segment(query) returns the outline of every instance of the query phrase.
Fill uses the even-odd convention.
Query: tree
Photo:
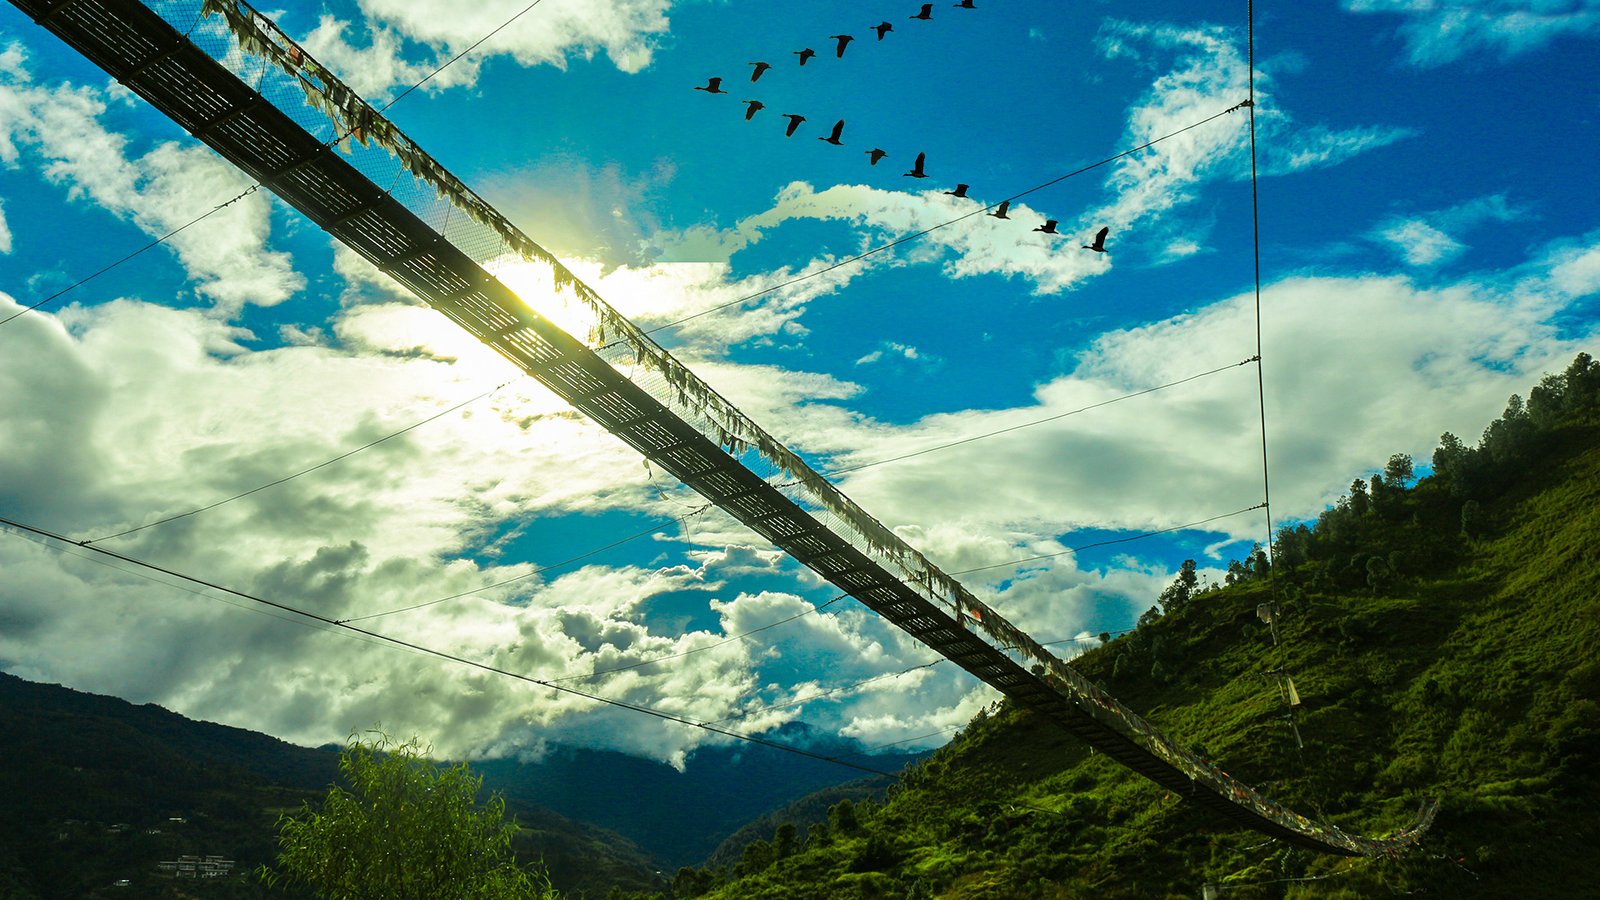
[[[735,877],[745,877],[757,874],[769,868],[777,858],[773,845],[765,840],[756,840],[745,847],[741,855],[740,861],[735,866],[734,871]]]
[[[1412,457],[1403,453],[1396,453],[1390,457],[1385,467],[1383,474],[1390,487],[1395,489],[1407,487],[1414,476],[1414,463]]]
[[[1170,612],[1181,608],[1189,602],[1195,594],[1198,581],[1195,560],[1189,559],[1182,562],[1178,575],[1170,585],[1164,589],[1158,598],[1163,612]]]
[[[829,831],[834,834],[849,835],[856,833],[860,828],[855,805],[850,799],[846,798],[829,808]]]
[[[671,896],[677,900],[689,900],[709,892],[717,884],[717,876],[715,872],[689,867],[681,867],[671,882]]]
[[[798,845],[798,835],[797,828],[793,823],[785,822],[778,826],[774,835],[773,846],[777,857],[781,859],[793,855]]]
[[[401,744],[378,732],[368,743],[353,735],[340,757],[340,771],[352,790],[332,786],[319,811],[306,804],[298,815],[279,818],[279,870],[260,869],[261,876],[270,886],[280,882],[308,887],[322,897],[343,899],[368,898],[399,900],[438,898],[557,898],[544,872],[517,865],[510,846],[517,825],[505,819],[504,801],[497,795],[481,806],[476,801],[482,778],[471,774],[465,763],[442,767],[426,759],[416,739]]]
[[[1356,479],[1352,483],[1347,500],[1347,506],[1354,515],[1358,517],[1365,515],[1368,511],[1370,506],[1370,500],[1367,490],[1367,484],[1361,479]]]

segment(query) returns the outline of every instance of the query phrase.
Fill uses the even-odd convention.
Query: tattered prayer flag
[[[303,61],[303,52],[299,46],[295,45],[291,45],[288,49],[288,56],[291,62],[297,66],[301,65]]]
[[[1291,677],[1284,676],[1290,706],[1294,707],[1301,704],[1301,700],[1298,694]]]
[[[1258,616],[1264,623],[1271,624],[1275,616],[1272,604],[1266,603],[1258,604],[1257,611]]]

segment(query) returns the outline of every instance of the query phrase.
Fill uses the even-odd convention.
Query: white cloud
[[[1412,266],[1428,266],[1451,260],[1465,250],[1467,245],[1458,237],[1486,223],[1515,221],[1529,215],[1526,211],[1512,206],[1502,194],[1477,198],[1447,209],[1406,217],[1392,217],[1379,224],[1372,235],[1376,240],[1389,244],[1401,259]]]
[[[1206,182],[1249,177],[1249,140],[1242,113],[1202,125],[1114,163],[1106,180],[1107,200],[1072,218],[1037,207],[1044,195],[1011,204],[1009,223],[977,214],[977,203],[933,190],[918,193],[847,184],[819,188],[797,181],[779,190],[770,209],[745,218],[726,230],[690,229],[660,243],[722,259],[760,242],[793,221],[837,221],[860,230],[862,250],[933,228],[915,241],[849,267],[939,264],[947,276],[957,278],[997,275],[1027,279],[1039,294],[1056,294],[1109,271],[1124,235],[1135,228],[1155,237],[1148,254],[1161,263],[1205,251],[1193,234],[1178,234],[1175,211],[1195,201]],[[1127,114],[1126,130],[1117,145],[1132,148],[1183,129],[1248,98],[1248,67],[1236,33],[1220,27],[1143,26],[1114,20],[1101,29],[1099,44],[1104,56],[1129,59],[1153,71],[1150,87]],[[1270,176],[1334,165],[1413,135],[1411,130],[1382,126],[1336,129],[1325,126],[1300,127],[1286,111],[1270,108],[1270,76],[1261,72],[1256,84],[1259,118],[1266,151],[1261,171]],[[1103,225],[1111,228],[1112,255],[1085,253],[1078,250]],[[1033,233],[1032,224],[1057,217],[1064,239]],[[801,268],[813,270],[837,261],[826,257]]]
[[[1593,345],[1597,332],[1565,333],[1562,314],[1600,285],[1600,235],[1555,245],[1516,270],[1430,287],[1392,276],[1294,277],[1266,286],[1264,302],[1267,395],[1275,511],[1280,519],[1315,516],[1347,482],[1401,451],[1426,459],[1442,430],[1475,436],[1513,392],[1523,392],[1542,372],[1563,369],[1577,351]],[[958,539],[981,544],[998,540],[1011,551],[999,559],[1028,556],[1034,543],[1086,527],[1140,531],[1174,526],[1256,504],[1261,498],[1255,383],[1248,365],[1184,385],[997,437],[846,474],[840,479],[844,490],[891,527],[933,522],[959,523]],[[843,469],[1050,417],[1247,358],[1253,354],[1253,297],[1241,294],[1175,318],[1104,334],[1079,356],[1074,371],[1038,386],[1033,406],[933,415],[905,427],[803,410],[772,425]],[[1239,539],[1261,539],[1256,517],[1241,516],[1213,526]],[[944,550],[961,568],[966,562],[948,542]]]
[[[13,45],[0,53],[0,159],[12,165],[31,158],[46,179],[65,188],[72,199],[90,201],[155,237],[168,234],[249,187],[248,179],[204,147],[163,143],[139,156],[130,155],[127,138],[100,123],[112,91],[67,84],[46,88],[31,82],[21,50]],[[239,198],[198,225],[171,236],[166,242],[204,294],[226,315],[246,304],[277,305],[306,285],[285,253],[267,249],[271,228],[271,202],[264,192]]]
[[[237,330],[199,314],[126,301],[18,319],[0,362],[0,504],[19,517],[79,536],[124,528],[282,476],[465,398],[506,377],[506,366],[421,308],[368,296],[346,307],[323,340],[257,353],[241,347]],[[8,539],[0,542],[0,656],[15,673],[123,695],[317,744],[375,722],[430,735],[445,753],[504,753],[566,738],[676,761],[706,735],[243,612]],[[321,472],[193,518],[118,540],[118,549],[343,618],[407,605],[533,572],[529,563],[478,552],[509,525],[576,512],[631,511],[662,518],[683,514],[682,498],[660,495],[633,453],[535,387],[525,384]],[[1425,455],[1442,429],[1473,435],[1511,392],[1565,363],[1593,334],[1564,337],[1554,323],[1565,308],[1600,285],[1600,234],[1558,243],[1516,270],[1433,286],[1391,277],[1298,277],[1269,285],[1265,295],[1268,407],[1279,518],[1314,514],[1339,486],[1400,450]],[[1255,503],[1260,493],[1253,380],[1249,367],[1010,435],[858,472],[842,479],[846,492],[953,571],[1064,549],[1073,530],[1163,528]],[[371,623],[380,630],[539,677],[568,677],[695,649],[805,610],[816,601],[781,592],[736,593],[722,583],[735,575],[788,570],[761,543],[716,515],[697,519],[688,563],[650,570],[604,560]],[[820,374],[698,358],[703,377],[773,431],[840,464],[874,460],[1062,412],[1245,358],[1253,351],[1251,298],[1241,295],[1172,319],[1103,334],[1025,407],[935,415],[903,427],[878,423],[849,409],[861,387]],[[928,661],[928,650],[848,602],[744,642],[578,683],[603,694],[711,721]],[[1132,558],[1093,572],[1069,556],[974,576],[971,584],[1023,627],[1047,638],[1118,625],[1143,609],[1171,574]],[[958,723],[993,694],[944,666],[839,700],[806,702],[745,717],[751,729],[803,719],[872,742],[898,740]],[[614,285],[661,278],[664,290],[631,300],[666,316],[692,292],[726,290],[726,268],[680,263],[660,270],[613,270]],[[653,629],[641,611],[653,597],[700,591],[719,627],[683,633]],[[1217,524],[1244,541],[1261,537],[1255,516]]]
[[[3,203],[0,203],[0,254],[8,254],[12,252],[13,246],[13,237],[4,213],[4,208]]]
[[[1175,132],[1250,97],[1249,67],[1237,32],[1221,27],[1152,26],[1112,20],[1102,27],[1099,39],[1104,54],[1111,58],[1127,56],[1153,68],[1159,60],[1170,59],[1169,68],[1154,79],[1148,92],[1128,114],[1128,127],[1120,144],[1133,147]],[[1195,128],[1118,162],[1109,182],[1114,195],[1110,202],[1080,219],[1083,231],[1095,222],[1111,225],[1114,236],[1145,220],[1158,218],[1195,200],[1198,185],[1215,178],[1241,179],[1249,176],[1249,134],[1242,121],[1247,113],[1242,111],[1223,120]],[[1265,175],[1279,175],[1333,165],[1412,135],[1408,129],[1377,126],[1335,129],[1320,125],[1300,126],[1288,111],[1273,105],[1271,73],[1263,67],[1255,81],[1256,118],[1264,153],[1259,171]]]
[[[885,341],[880,348],[862,356],[856,360],[856,365],[867,365],[879,362],[885,358],[885,354],[889,354],[893,358],[899,358],[911,361],[927,359],[916,347],[898,342]]]
[[[361,305],[335,324],[343,346],[306,345],[252,353],[237,344],[238,331],[194,311],[118,302],[20,318],[7,327],[7,351],[0,355],[0,506],[16,517],[80,537],[99,536],[210,502],[325,460],[480,392],[507,375],[507,364],[448,337],[455,332],[437,314],[410,306]],[[524,383],[320,471],[208,512],[110,542],[120,551],[340,618],[393,609],[533,572],[530,563],[475,553],[507,524],[576,512],[637,511],[650,521],[682,512],[650,489],[633,452],[537,387]],[[246,614],[99,566],[75,562],[8,537],[1,541],[0,656],[14,673],[169,704],[183,711],[318,744],[377,721],[432,736],[442,751],[463,753],[522,740],[530,723],[575,729],[569,717],[589,715],[590,703]],[[667,590],[718,590],[714,566],[639,569],[598,558],[587,568],[554,573],[367,624],[381,631],[541,677],[592,670],[611,644],[665,652],[709,639],[703,631],[669,639],[651,635],[636,614],[642,600]],[[640,703],[689,696],[692,715],[719,717],[748,686],[750,660],[733,649],[606,686]],[[665,739],[654,725],[596,735],[593,740],[641,754],[678,754],[703,737],[689,731]],[[604,636],[601,644],[583,645],[579,626],[592,619]],[[17,306],[0,294],[0,311]]]
[[[410,85],[500,27],[528,5],[524,0],[497,0],[467,4],[442,0],[357,0],[366,21],[361,25],[325,14],[303,42],[309,51],[363,94],[381,94]],[[570,58],[591,59],[603,52],[621,72],[639,72],[651,63],[658,39],[670,28],[667,16],[673,0],[545,0],[433,78],[423,88],[432,91],[475,84],[483,65],[496,56],[506,56],[523,66],[550,65],[564,68]],[[407,57],[407,43],[425,46],[423,58]]]
[[[1600,0],[1345,0],[1344,8],[1351,13],[1399,15],[1405,19],[1398,30],[1407,43],[1412,64],[1426,68],[1447,64],[1478,50],[1497,53],[1502,60],[1539,50],[1560,36],[1586,36],[1600,32]]]
[[[1428,266],[1456,256],[1466,247],[1461,242],[1421,219],[1407,219],[1388,222],[1378,228],[1377,237],[1391,244],[1404,261],[1413,266]]]

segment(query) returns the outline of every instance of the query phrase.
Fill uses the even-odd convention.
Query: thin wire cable
[[[231,199],[213,207],[208,211],[149,242],[122,257],[79,279],[34,304],[24,307],[17,312],[0,321],[0,328],[26,314],[37,310],[83,285],[92,281],[126,263],[222,210],[258,191],[263,186],[258,182]]]
[[[937,665],[948,660],[944,656],[933,661],[897,671],[879,674],[864,680],[822,691],[818,693],[775,704],[752,708],[717,721],[713,724],[722,724],[759,714],[788,708],[856,689],[882,680],[901,676]]]
[[[1262,459],[1263,490],[1267,537],[1265,545],[1269,566],[1269,587],[1272,583],[1272,551],[1273,525],[1270,501],[1270,482],[1267,425],[1265,411],[1265,400],[1262,328],[1262,293],[1256,128],[1253,0],[1247,0],[1247,50],[1249,74],[1248,107],[1251,171],[1252,241],[1253,248],[1255,333]]]
[[[1069,411],[1051,415],[1043,418],[952,441],[947,443],[875,461],[832,469],[825,473],[828,478],[951,448],[1051,422],[1148,394],[1174,387],[1258,361],[1257,357],[1232,364],[1225,365],[1178,380],[1140,390]]]
[[[885,748],[921,740],[957,731],[967,726],[964,725],[953,725],[933,732],[896,741],[870,746],[847,754],[843,754],[838,758],[845,758],[866,755]]]
[[[118,532],[81,541],[86,545],[121,537],[188,517],[203,513],[242,498],[279,485],[336,463],[428,424],[487,397],[509,385],[513,381],[508,381],[470,399],[463,401],[421,421],[384,436],[330,459],[299,471],[207,505]]]
[[[231,205],[265,187],[263,182],[257,182],[233,198],[213,208],[60,290],[0,321],[0,328],[21,316],[42,308],[60,297],[117,268]],[[543,0],[534,0],[530,4],[474,43],[439,66],[377,110],[382,113],[465,56],[538,5]],[[325,144],[326,149],[336,146],[354,131],[352,127]]]
[[[714,505],[709,503],[683,516],[662,520],[647,529],[561,561],[537,568],[529,572],[487,585],[444,597],[400,608],[338,620],[340,624],[374,619],[411,611],[479,593],[527,579],[596,555],[638,539],[657,533],[674,522],[684,521],[708,511]]]
[[[208,593],[180,584],[79,551],[79,548],[98,550],[75,542],[64,546],[55,544],[30,534],[7,528],[0,528],[3,532],[57,553],[68,555],[131,577],[142,579],[151,583],[187,593],[203,599],[211,600],[257,615],[320,632],[329,632],[333,630],[318,623],[282,614],[274,610],[261,608],[256,605],[241,603],[227,597]],[[353,639],[376,646],[380,643],[357,635],[345,635]]]
[[[1082,545],[1047,554],[1042,554],[1015,560],[949,572],[952,576],[1013,566],[1024,563],[1053,558],[1094,548],[1130,542],[1177,531],[1190,529],[1219,520],[1239,515],[1262,508],[1263,504],[1258,504],[1253,506],[1214,516],[1194,522],[1142,533],[1126,537],[1105,540]]]
[[[938,731],[890,742],[870,746],[844,756],[855,756],[869,754],[877,750],[934,737],[956,731],[967,726],[956,725],[943,728]],[[1041,642],[1041,646],[1051,646],[1065,643],[1099,639],[1095,637],[1073,637],[1049,641]],[[1118,635],[1137,631],[1137,627],[1107,631],[1107,634]],[[878,676],[867,681],[894,675],[904,674],[915,669],[910,669]],[[947,658],[942,657],[929,665],[935,665],[952,661]],[[847,686],[843,689],[858,686],[867,682],[862,682],[855,685]],[[730,720],[720,720],[719,724]],[[918,666],[923,669],[928,666]]]
[[[911,234],[764,289],[643,331],[648,335],[675,328],[695,319],[735,306],[850,265],[998,207],[1000,203],[1014,201],[1143,150],[1234,112],[1247,105],[1246,101],[1179,129],[1022,191],[989,205],[980,207],[958,217]],[[623,338],[598,347],[597,352],[624,343]]]
[[[713,644],[673,654],[653,658],[609,669],[550,679],[550,681],[563,683],[568,681],[581,680],[627,671],[708,651],[727,644],[742,640],[750,636],[794,621],[813,614],[817,613],[850,595],[840,594],[821,604],[787,618],[734,635],[729,636]]]
[[[881,680],[905,675],[918,670],[929,668],[952,661],[947,657],[942,656],[932,661],[896,671],[879,674],[860,681],[826,690],[816,694],[776,704],[754,708],[717,721],[713,724],[722,724],[761,713],[787,708],[855,689]],[[1098,636],[1086,635],[1041,642],[1040,646],[1050,646],[1074,642],[1099,641]],[[1119,635],[1136,630],[1136,628],[1109,630],[1102,633]]]
[[[75,546],[206,588],[224,593],[348,633],[365,636],[391,646],[415,651],[438,659],[600,703],[732,738],[885,777],[898,777],[892,773],[763,738],[728,730],[711,723],[699,722],[663,710],[598,695],[420,644],[362,628],[287,604],[237,590],[97,546],[86,545],[55,533],[0,516],[0,524],[67,545]]]
[[[378,109],[378,113],[383,113],[414,91],[471,52],[540,4],[543,0],[534,0],[523,9],[444,63]]]

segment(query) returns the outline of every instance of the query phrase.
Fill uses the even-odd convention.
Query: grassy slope
[[[915,773],[853,833],[839,833],[711,895],[729,898],[884,897],[1009,898],[1198,896],[1203,883],[1222,884],[1224,897],[1366,897],[1420,891],[1446,896],[1593,896],[1600,856],[1600,706],[1600,432],[1592,428],[1559,431],[1509,492],[1485,508],[1492,528],[1476,542],[1454,537],[1454,559],[1378,592],[1336,587],[1312,576],[1330,560],[1277,576],[1276,589],[1288,598],[1283,646],[1274,648],[1254,609],[1270,595],[1266,581],[1249,581],[1206,595],[1149,626],[1136,640],[1159,641],[1160,672],[1153,677],[1147,662],[1110,677],[1115,655],[1132,653],[1126,637],[1081,657],[1077,665],[1182,742],[1203,747],[1223,768],[1310,815],[1321,809],[1340,826],[1373,835],[1408,824],[1420,796],[1442,797],[1441,813],[1422,849],[1398,860],[1354,860],[1317,855],[1219,825],[1029,715],[1007,710],[972,727]],[[1296,752],[1275,684],[1262,673],[1280,664],[1291,672],[1304,702],[1299,720],[1307,749]],[[1440,500],[1443,488],[1426,482],[1412,492],[1417,505]]]

